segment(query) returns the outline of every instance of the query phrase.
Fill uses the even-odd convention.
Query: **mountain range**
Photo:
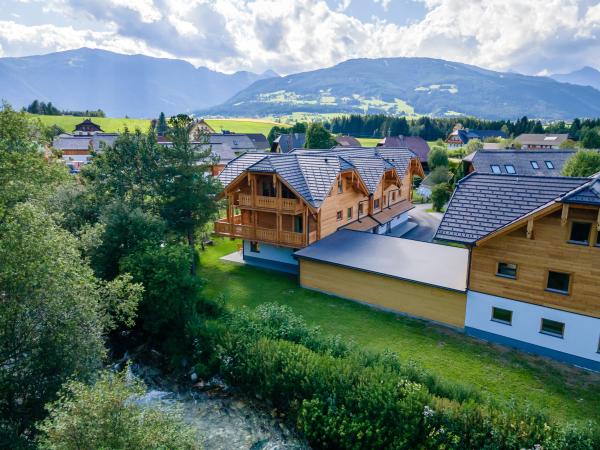
[[[563,74],[556,74],[550,76],[557,81],[568,83],[585,86],[591,86],[596,89],[600,90],[600,71],[588,66],[586,66],[580,69],[569,73]]]
[[[219,104],[257,80],[278,75],[270,71],[260,74],[248,72],[237,72],[233,74],[225,74],[202,67],[196,68],[191,64],[182,60],[155,58],[142,55],[126,55],[95,49],[79,49],[36,56],[0,58],[0,98],[19,108],[27,105],[36,99],[47,102],[52,101],[55,106],[63,110],[103,109],[107,115],[117,117],[157,117],[161,110],[167,114],[185,113]]]
[[[575,117],[600,116],[600,92],[592,87],[563,83],[550,78],[492,71],[465,64],[430,58],[403,58],[359,59],[349,60],[328,68],[258,81],[235,95],[222,105],[208,109],[203,113],[251,116],[285,114],[295,111],[327,113],[371,113],[418,114],[448,117],[459,115],[469,115],[491,119],[503,119],[524,116],[546,119],[569,119]]]
[[[34,99],[49,102],[64,110],[103,109],[109,116],[156,117],[160,111],[170,114],[194,112],[199,115],[210,115],[255,117],[303,112],[312,113],[385,113],[401,115],[429,115],[443,117],[468,115],[491,119],[509,119],[524,116],[545,119],[565,119],[600,116],[600,71],[587,67],[575,72],[544,77],[492,71],[471,65],[430,58],[409,57],[349,60],[331,67],[281,77],[272,71],[256,74],[251,72],[221,73],[180,60],[148,57],[143,55],[124,55],[102,50],[83,48],[37,56],[0,58],[0,97],[18,108],[29,105]]]

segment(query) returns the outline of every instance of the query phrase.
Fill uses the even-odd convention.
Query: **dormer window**
[[[505,165],[505,169],[508,174],[515,174],[516,172],[515,167],[512,165]]]
[[[555,168],[552,162],[550,161],[545,161],[545,164],[548,169],[553,169]]]
[[[532,168],[537,170],[538,168],[539,170],[539,165],[537,161],[530,161]]]
[[[491,165],[491,169],[494,174],[501,174],[501,169],[499,165]]]

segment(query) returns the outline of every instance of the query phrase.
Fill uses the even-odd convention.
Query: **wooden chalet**
[[[218,177],[224,185],[223,198],[227,199],[227,216],[213,224],[215,234],[245,240],[244,257],[266,259],[281,268],[296,272],[297,263],[293,257],[293,250],[307,246],[345,227],[361,231],[384,232],[394,220],[398,221],[410,208],[412,179],[414,175],[424,175],[417,156],[405,149],[337,149],[326,151],[302,150],[286,154],[273,154],[247,153],[230,162]]]
[[[465,330],[472,335],[600,371],[600,297],[598,293],[598,278],[600,274],[600,181],[599,177],[587,178],[512,176],[473,173],[460,182],[435,238],[465,244],[471,249]]]

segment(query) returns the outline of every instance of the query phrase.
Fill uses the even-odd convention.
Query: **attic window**
[[[515,167],[512,165],[505,165],[505,169],[508,174],[515,174],[516,172]]]
[[[532,168],[537,170],[538,168],[539,170],[539,163],[538,165],[537,161],[530,161]]]
[[[491,165],[491,169],[494,174],[501,174],[501,169],[499,165]]]
[[[555,168],[552,162],[550,161],[545,161],[545,165],[546,165],[548,169],[553,169]]]

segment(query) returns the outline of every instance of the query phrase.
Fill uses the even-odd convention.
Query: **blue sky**
[[[567,72],[589,65],[597,68],[600,52],[600,0],[176,0],[0,0],[0,56],[23,56],[77,48],[85,46],[132,54],[141,53],[152,56],[185,59],[193,64],[227,72],[246,70],[260,72],[269,69],[285,74],[329,66],[350,58],[365,57],[427,56],[469,63],[496,70],[536,74]]]

